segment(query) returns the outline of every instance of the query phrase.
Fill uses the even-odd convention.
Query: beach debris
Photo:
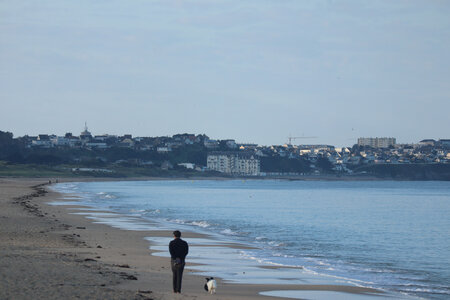
[[[86,229],[86,227],[78,226],[80,227],[76,227],[76,229]]]
[[[135,276],[130,274],[124,273],[126,272],[122,272],[121,271],[120,276],[123,278],[127,280],[137,280],[139,279]]]
[[[148,290],[139,290],[136,292],[136,296],[135,300],[139,299],[146,300],[153,300],[153,298],[149,298],[147,295],[152,293],[152,291]]]
[[[118,264],[114,265],[114,266],[122,268],[129,268],[131,267],[127,264],[116,265]]]
[[[44,217],[44,216],[37,204],[34,204],[30,202],[30,200],[36,197],[44,196],[47,192],[43,187],[46,183],[42,184],[41,184],[33,186],[34,192],[30,194],[18,197],[13,198],[14,202],[21,205],[28,211],[39,217]]]
[[[135,300],[154,300],[154,298],[149,298],[149,297],[138,292],[137,291]]]
[[[91,261],[92,261],[96,262],[97,260],[91,258],[87,258],[83,260],[86,262]]]
[[[104,248],[102,246],[98,245],[97,248]]]

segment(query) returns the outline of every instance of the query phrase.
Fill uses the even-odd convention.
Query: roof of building
[[[83,132],[81,132],[80,136],[91,136],[91,134],[88,130],[87,123],[85,123],[85,127]]]

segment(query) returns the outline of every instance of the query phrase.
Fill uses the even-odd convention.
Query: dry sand
[[[283,290],[340,291],[354,294],[379,293],[375,290],[350,286],[322,285],[263,285],[233,284],[222,282],[219,278],[217,294],[209,295],[203,290],[204,278],[189,272],[189,265],[186,266],[181,295],[173,294],[171,287],[171,273],[168,259],[151,255],[148,241],[144,240],[144,236],[170,236],[170,232],[158,231],[128,231],[116,229],[106,225],[93,223],[80,215],[69,214],[66,206],[53,206],[45,204],[50,201],[59,199],[60,195],[45,188],[46,181],[37,179],[0,179],[0,299],[200,299],[287,299],[258,295],[260,291]],[[185,238],[198,236],[193,233],[184,233]]]

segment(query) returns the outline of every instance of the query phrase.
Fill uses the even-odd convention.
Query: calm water
[[[342,278],[363,286],[374,287],[432,299],[448,299],[450,295],[450,182],[326,182],[236,180],[232,181],[170,181],[70,183],[57,185],[60,191],[80,193],[83,197],[82,202],[91,206],[152,219],[172,227],[187,226],[194,230],[209,233],[218,233],[225,238],[256,246],[257,250],[246,250],[248,258],[270,263],[303,267],[310,272],[327,275],[334,278]]]

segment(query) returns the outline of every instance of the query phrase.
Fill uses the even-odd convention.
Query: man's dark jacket
[[[176,238],[170,242],[169,245],[169,249],[171,256],[172,259],[180,258],[183,263],[185,262],[185,257],[187,256],[189,249],[187,242],[186,242],[180,238]]]

